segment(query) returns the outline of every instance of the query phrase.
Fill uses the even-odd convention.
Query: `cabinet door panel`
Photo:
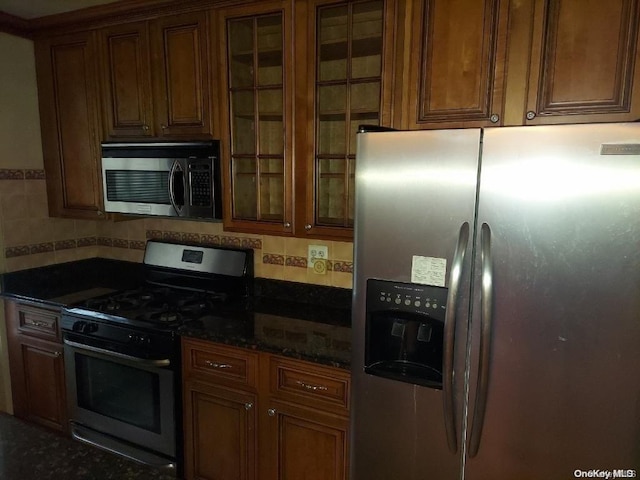
[[[392,61],[395,34],[394,17],[397,2],[391,0],[365,0],[343,1],[312,0],[307,6],[307,10],[298,10],[298,24],[306,23],[306,29],[299,29],[297,45],[306,45],[306,62],[297,64],[299,98],[304,100],[298,108],[297,131],[306,133],[297,137],[296,153],[301,163],[296,170],[296,197],[304,200],[296,214],[296,235],[341,239],[352,238],[354,182],[352,176],[356,160],[356,131],[360,124],[391,125]]]
[[[503,74],[506,36],[502,33],[506,25],[508,3],[497,0],[426,0],[422,2],[413,2],[417,6],[414,17],[411,63],[413,67],[410,85],[409,104],[414,110],[410,112],[409,125],[413,128],[443,128],[449,126],[478,126],[498,123],[502,112],[501,99],[504,82]]]
[[[105,131],[105,135],[110,138],[134,136],[152,136],[154,131],[150,127],[152,119],[150,70],[148,44],[148,29],[146,23],[137,23],[105,29],[102,34],[103,60]]]
[[[347,460],[348,428],[348,420],[339,418],[313,411],[308,411],[291,406],[274,403],[273,428],[270,433],[271,442],[276,453],[272,461],[276,462],[275,473],[274,479],[283,480],[294,479],[317,480],[343,480],[347,479],[348,464]]]
[[[254,395],[195,383],[187,383],[185,387],[185,429],[186,477],[192,479],[206,479],[215,480],[220,479],[251,480],[255,478],[256,463],[256,434],[255,407],[256,399]]]
[[[157,20],[153,27],[155,84],[159,111],[157,130],[159,134],[171,136],[210,136],[208,46],[208,25],[206,12],[197,12],[192,14],[185,14]]]
[[[79,33],[36,43],[36,60],[43,145],[44,165],[46,169],[50,216],[62,216],[82,218],[102,218],[102,190],[99,165],[99,139],[97,135],[98,124],[97,75],[95,63],[96,47],[93,34]]]
[[[272,1],[248,6],[234,7],[220,11],[219,35],[220,57],[223,61],[220,79],[225,91],[222,124],[225,131],[222,144],[223,158],[230,158],[225,173],[225,180],[231,192],[225,205],[225,229],[261,233],[289,234],[292,229],[292,174],[292,99],[289,90],[292,80],[292,72],[288,65],[291,60],[291,1]]]
[[[596,121],[635,120],[640,113],[632,103],[634,70],[637,66],[637,56],[638,2],[633,0],[612,0],[604,3],[594,0],[555,0],[538,5],[535,36],[541,39],[539,44],[534,44],[532,60],[533,81],[529,96],[527,120],[531,123],[553,123],[559,121]]]
[[[64,377],[61,348],[47,349],[25,343],[21,345],[27,403],[28,403],[26,415],[28,419],[44,424],[57,429],[64,430],[62,423],[66,406],[64,400],[64,396],[61,391],[61,386],[57,382]]]

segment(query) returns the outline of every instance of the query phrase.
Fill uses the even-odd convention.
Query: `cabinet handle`
[[[309,384],[299,380],[295,382],[297,383],[296,384],[307,390],[314,391],[327,391],[328,389],[326,386]]]
[[[271,408],[267,410],[267,412],[270,417],[274,417],[276,414],[276,409],[272,408]]]
[[[54,356],[55,358],[59,358],[61,356],[61,352],[60,351],[56,351],[55,353],[54,351]]]
[[[102,216],[103,214],[104,213],[100,210],[98,210],[97,213],[98,216]]]
[[[167,129],[167,126],[165,125],[161,125],[161,127],[163,130]]]
[[[232,365],[222,363],[217,363],[207,360],[204,362],[206,366],[217,369],[228,369],[232,368]]]
[[[536,117],[536,113],[532,111],[530,111],[526,113],[526,116],[527,120],[532,120]]]
[[[246,402],[244,406],[247,411],[253,408],[253,403],[249,402]]]
[[[285,222],[284,224],[284,228],[289,228],[291,227],[291,223],[289,222]]]
[[[34,320],[26,320],[25,323],[26,325],[38,327],[48,327],[49,325],[48,323]]]
[[[306,231],[310,231],[312,227],[312,225],[310,224],[306,224],[304,228]]]
[[[147,125],[143,125],[143,127],[142,127],[144,131],[148,131],[149,130],[149,126]]]
[[[498,123],[500,119],[500,116],[497,114],[492,114],[490,117],[491,124],[492,123]]]

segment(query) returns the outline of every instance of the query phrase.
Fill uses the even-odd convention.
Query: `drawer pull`
[[[206,359],[205,364],[206,365],[211,368],[220,369],[228,369],[233,368],[232,365],[222,363],[218,363],[207,360]]]
[[[327,391],[328,389],[326,386],[309,384],[299,380],[295,382],[297,383],[296,384],[307,390],[312,391]]]
[[[33,320],[26,320],[25,323],[26,325],[38,327],[48,327],[50,324],[46,322],[44,322]]]

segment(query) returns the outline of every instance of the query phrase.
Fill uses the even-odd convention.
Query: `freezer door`
[[[450,480],[459,479],[461,459],[464,365],[474,211],[476,192],[480,129],[451,131],[358,133],[356,181],[355,258],[352,357],[351,371],[353,383],[351,457],[351,480],[423,480],[427,478]],[[428,262],[427,257],[446,261],[441,287],[452,291],[457,281],[459,298],[446,306],[450,324],[457,319],[456,328],[450,330],[452,343],[450,373],[455,370],[455,377],[449,376],[451,387],[446,398],[441,390],[364,373],[366,292],[368,278],[410,284],[418,280],[438,286],[437,267],[432,278],[416,266],[414,256],[420,257],[416,262]],[[391,310],[398,295],[402,295],[402,302],[408,301],[406,294],[375,289],[377,300],[387,296]],[[391,335],[399,335],[405,323],[399,313]],[[453,430],[457,447],[450,450],[446,426]],[[466,234],[470,240],[454,260],[457,246]],[[419,300],[423,309],[426,300],[413,290],[410,305]],[[444,404],[449,398],[451,408],[445,424]],[[456,261],[462,262],[457,269],[453,267]]]
[[[587,477],[590,470],[609,471],[611,476],[640,470],[640,124],[575,125],[485,129],[478,213],[478,255],[475,262],[473,307],[469,433],[465,475],[466,480],[549,480]],[[484,423],[480,425],[483,388],[477,388],[481,377],[488,382]]]

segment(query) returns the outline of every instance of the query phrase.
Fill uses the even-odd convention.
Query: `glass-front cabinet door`
[[[308,41],[310,64],[314,66],[313,76],[307,79],[309,86],[307,98],[307,151],[304,172],[305,178],[297,177],[297,185],[304,184],[306,207],[298,224],[299,232],[315,236],[346,238],[352,236],[354,213],[354,179],[356,155],[356,135],[359,125],[389,125],[391,114],[382,107],[390,104],[391,80],[390,56],[392,41],[392,22],[387,20],[393,2],[382,0],[367,0],[343,2],[329,2],[320,0],[314,2],[308,13],[308,30],[312,36]]]
[[[248,6],[225,9],[220,14],[223,37],[220,43],[225,64],[221,71],[226,93],[223,125],[226,129],[222,158],[228,162],[225,172],[226,185],[230,192],[225,204],[225,228],[229,230],[258,231],[269,233],[290,233],[292,229],[292,162],[291,133],[292,129],[291,100],[288,94],[291,72],[288,66],[290,51],[285,45],[290,45],[290,8],[286,2],[262,2]]]

